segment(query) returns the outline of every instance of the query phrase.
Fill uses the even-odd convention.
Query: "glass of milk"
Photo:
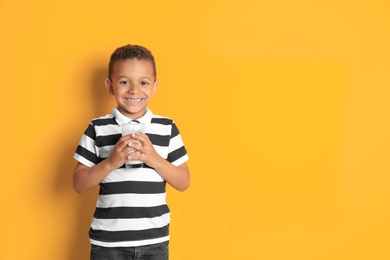
[[[146,133],[145,132],[145,125],[144,123],[130,122],[131,123],[126,123],[121,125],[122,131],[122,136],[127,136],[125,135],[132,134],[138,132]],[[143,162],[139,160],[129,160],[125,163],[127,169],[128,168],[139,168],[143,166]],[[130,150],[129,153],[135,152],[135,150]]]

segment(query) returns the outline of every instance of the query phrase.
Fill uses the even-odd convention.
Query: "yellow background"
[[[172,117],[178,125],[190,156],[189,164],[192,175],[192,185],[184,194],[169,188],[168,197],[172,212],[171,239],[171,259],[183,260],[216,259],[313,260],[319,259],[390,260],[390,222],[390,176],[390,101],[390,3],[386,0],[278,0],[120,1],[96,1],[2,0],[0,4],[1,135],[0,260],[29,259],[89,259],[88,228],[95,204],[96,191],[80,196],[73,191],[71,181],[74,166],[73,153],[90,119],[110,112],[115,102],[105,91],[104,84],[109,56],[116,47],[129,43],[141,44],[151,49],[157,60],[159,87],[150,107],[154,113]]]

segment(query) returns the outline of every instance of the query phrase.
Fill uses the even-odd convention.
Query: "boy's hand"
[[[152,144],[148,136],[143,133],[138,132],[135,134],[130,135],[133,139],[128,146],[132,149],[137,150],[133,153],[129,154],[127,159],[134,160],[138,160],[142,161],[149,166],[155,169],[160,176],[168,183],[177,190],[182,191],[186,190],[188,188],[190,181],[190,174],[186,163],[176,166],[172,164],[163,158],[157,153]]]
[[[131,136],[133,135],[127,135],[122,137],[121,137],[116,144],[112,152],[106,160],[112,170],[116,169],[120,167],[128,160],[129,160],[129,157],[131,150],[135,150],[128,145],[133,142],[135,142],[135,139]]]
[[[131,160],[140,160],[142,161],[149,166],[153,168],[162,158],[156,151],[149,138],[146,134],[139,132],[136,133],[131,135],[133,139],[129,144],[130,150],[133,149],[137,150],[133,153],[129,154],[128,158],[126,159]]]

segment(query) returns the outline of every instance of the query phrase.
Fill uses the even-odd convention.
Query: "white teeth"
[[[127,98],[125,99],[131,102],[138,102],[142,100],[140,99],[131,99]]]

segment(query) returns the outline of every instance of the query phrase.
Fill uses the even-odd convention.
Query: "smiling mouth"
[[[134,103],[139,102],[144,99],[142,98],[136,98],[138,99],[130,98],[126,98],[124,99],[128,102]]]

